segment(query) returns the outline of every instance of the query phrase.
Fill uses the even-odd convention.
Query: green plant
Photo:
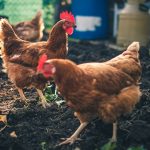
[[[66,11],[67,10],[70,8],[71,1],[70,3],[68,0],[43,0],[43,4],[44,16],[44,20],[45,28],[48,30],[50,30],[53,26],[59,19],[59,14],[61,10],[63,10],[64,7]],[[65,7],[63,4],[67,5],[69,7]]]
[[[105,144],[101,149],[102,150],[115,150],[116,146],[117,146],[116,143],[109,142]]]
[[[0,8],[1,10],[4,9],[5,5],[5,1],[4,0],[0,0]]]
[[[99,150],[115,150],[117,147],[116,143],[112,143],[111,141],[102,146],[103,147]],[[142,146],[138,146],[134,147],[131,147],[126,150],[147,150]]]
[[[56,13],[57,9],[56,11],[57,7],[57,4],[58,6],[61,0],[43,0],[43,6],[44,14],[44,18],[45,28],[47,29],[51,29],[51,27],[55,24],[56,20]]]
[[[55,85],[50,85],[46,87],[48,88],[45,89],[45,96],[47,100],[51,102],[55,102],[59,107],[64,101],[58,94],[57,89],[53,86]],[[52,89],[55,88],[54,92],[53,93]]]
[[[41,144],[41,149],[44,150],[46,150],[46,142],[41,142],[40,146]]]
[[[138,147],[133,147],[126,149],[129,150],[147,150],[142,146],[136,146]]]

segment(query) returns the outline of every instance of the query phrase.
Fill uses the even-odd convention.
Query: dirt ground
[[[83,141],[78,141],[72,145],[66,145],[59,147],[55,146],[61,141],[60,138],[67,137],[72,134],[79,125],[78,121],[73,115],[73,113],[65,104],[59,107],[55,104],[50,108],[45,109],[38,105],[38,97],[37,93],[33,90],[24,89],[25,94],[30,101],[28,106],[25,107],[21,102],[19,102],[20,99],[16,89],[8,80],[6,75],[1,71],[2,67],[0,64],[0,114],[7,114],[8,126],[4,130],[0,132],[0,150],[75,150],[100,150],[101,146],[108,142],[111,136],[112,126],[111,124],[105,124],[98,119],[92,121],[88,126],[82,133],[80,137]],[[143,94],[139,103],[131,114],[127,116],[120,118],[118,128],[118,135],[117,150],[127,150],[128,146],[142,145],[148,150],[150,150],[150,56],[148,56],[148,48],[141,47],[140,53],[140,57],[143,69],[142,79],[141,84],[141,89]],[[69,47],[69,58],[77,63],[87,62],[92,61],[104,61],[109,59],[121,53],[109,47],[109,42],[92,43],[86,42],[70,42]],[[1,121],[0,125],[0,129],[5,126]],[[12,133],[15,132],[16,136]],[[1,59],[0,62],[1,65]]]

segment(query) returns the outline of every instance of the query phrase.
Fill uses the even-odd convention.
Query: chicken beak
[[[72,27],[76,28],[78,26],[76,24]]]
[[[51,62],[51,60],[48,60],[44,63],[48,63],[47,64]]]

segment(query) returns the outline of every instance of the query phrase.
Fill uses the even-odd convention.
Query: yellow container
[[[139,41],[142,45],[146,45],[150,39],[150,15],[146,12],[141,12],[139,9],[139,3],[143,1],[141,0],[128,0],[128,2],[126,5],[126,6],[121,12],[119,16],[118,34],[117,39],[117,44],[120,45],[124,46],[128,45],[132,42],[135,41]]]

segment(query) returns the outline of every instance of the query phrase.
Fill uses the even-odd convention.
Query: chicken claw
[[[52,105],[50,103],[46,102],[42,101],[44,102],[41,102],[42,106],[45,108],[50,107]]]
[[[77,130],[74,132],[72,136],[68,138],[64,141],[60,143],[59,146],[62,145],[71,143],[70,144],[70,145],[73,144],[76,140],[80,140],[82,139],[78,138],[79,135],[82,130],[87,126],[88,122],[85,122],[81,123]],[[64,140],[64,138],[62,139]]]
[[[21,102],[25,103],[27,106],[28,102],[28,101],[25,96],[22,89],[18,88],[17,88],[20,96],[21,98]]]
[[[81,141],[81,139],[76,137],[77,136],[72,136],[68,138],[61,138],[62,140],[66,140],[64,141],[59,144],[59,146],[66,144],[70,144],[71,145],[76,141],[78,140]]]
[[[49,107],[52,105],[46,101],[46,99],[41,90],[37,89],[36,89],[41,99],[41,103],[44,108]]]

